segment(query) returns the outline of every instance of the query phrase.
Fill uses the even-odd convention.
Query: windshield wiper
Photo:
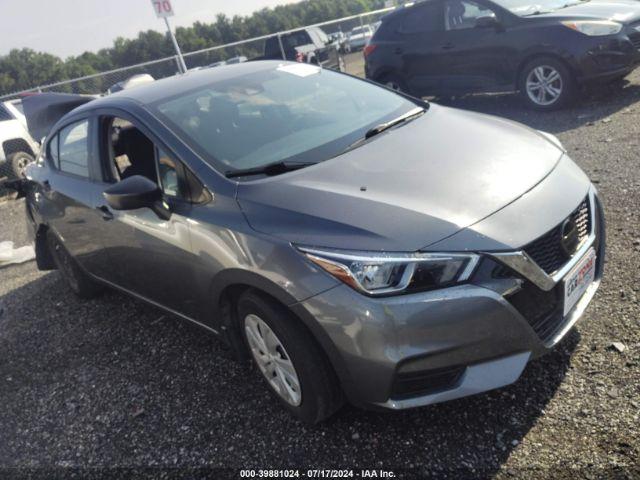
[[[414,109],[413,109],[399,117],[390,121],[380,124],[368,130],[363,138],[367,140],[395,126],[405,122],[413,118],[426,112],[426,109],[419,107]]]
[[[273,163],[258,167],[229,171],[224,175],[228,178],[231,178],[256,175],[262,175],[273,176],[307,167],[308,166],[313,165],[317,162],[293,163],[279,161]]]
[[[356,148],[366,142],[370,139],[388,129],[398,125],[425,113],[428,109],[420,107],[414,109],[393,120],[378,125],[368,130],[363,138],[358,139],[344,150],[339,153],[338,156],[344,154]]]

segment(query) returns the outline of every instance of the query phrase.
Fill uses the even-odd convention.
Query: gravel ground
[[[57,273],[40,273],[32,263],[0,270],[0,396],[0,477],[69,478],[74,475],[145,476],[177,475],[239,478],[238,468],[355,467],[391,469],[401,478],[423,478],[434,472],[452,477],[545,478],[639,478],[640,422],[640,353],[638,272],[640,268],[640,164],[640,71],[627,86],[594,91],[574,108],[548,115],[524,111],[513,96],[477,96],[450,102],[454,106],[505,116],[558,135],[574,158],[596,182],[604,200],[607,214],[609,250],[605,281],[585,317],[552,354],[531,363],[517,384],[497,391],[426,408],[398,413],[374,413],[346,407],[327,423],[314,427],[301,426],[269,398],[258,378],[228,359],[215,339],[144,304],[113,292],[96,301],[81,301],[70,294]],[[21,202],[0,203],[1,239],[25,243]],[[612,348],[612,342],[622,342],[627,348],[622,353]],[[214,472],[210,468],[232,469]]]

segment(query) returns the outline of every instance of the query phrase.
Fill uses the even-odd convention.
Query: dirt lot
[[[399,413],[373,413],[347,407],[327,423],[311,428],[298,424],[267,396],[259,378],[226,358],[216,340],[186,324],[115,292],[95,301],[81,301],[70,295],[57,273],[39,273],[33,263],[0,269],[0,452],[0,477],[37,475],[67,478],[73,473],[129,476],[134,468],[141,476],[180,475],[187,468],[231,468],[214,474],[212,478],[237,478],[240,467],[357,467],[394,469],[401,478],[439,473],[450,477],[549,478],[640,478],[640,341],[639,324],[640,218],[640,72],[623,88],[604,88],[590,94],[572,109],[550,114],[527,112],[513,96],[478,96],[452,102],[453,106],[504,116],[558,135],[573,157],[596,182],[604,200],[607,214],[609,251],[605,282],[583,320],[552,354],[530,364],[517,384],[494,392],[431,407]],[[21,202],[0,203],[0,239],[25,243]],[[622,354],[610,346],[613,341],[626,345]],[[210,470],[191,470],[190,479]]]

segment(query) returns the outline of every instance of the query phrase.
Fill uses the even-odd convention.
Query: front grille
[[[523,250],[548,274],[552,274],[561,268],[570,258],[565,252],[561,245],[563,222],[541,237],[523,248]],[[574,221],[578,231],[578,245],[582,244],[588,237],[591,230],[590,208],[588,199],[585,199],[571,214],[568,218]]]
[[[532,327],[535,332],[543,342],[548,341],[563,321],[563,303],[564,285],[561,281],[552,291],[544,291],[529,282],[525,282],[520,290],[506,299],[513,305]]]

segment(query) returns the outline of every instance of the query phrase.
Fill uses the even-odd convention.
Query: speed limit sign
[[[155,13],[158,18],[165,18],[173,16],[174,14],[173,8],[170,0],[151,0]]]

